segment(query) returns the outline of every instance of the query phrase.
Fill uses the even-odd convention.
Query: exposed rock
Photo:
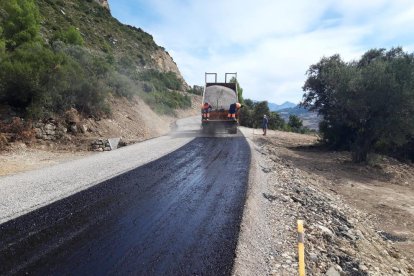
[[[122,138],[112,138],[110,139],[98,139],[92,142],[90,146],[90,150],[95,151],[110,151],[116,149],[117,149],[119,144],[124,144],[121,139]]]
[[[341,276],[340,272],[333,266],[331,266],[328,270],[325,275],[328,276]]]
[[[100,5],[108,10],[110,10],[109,4],[108,0],[95,0],[96,2],[100,4]]]
[[[324,234],[332,237],[333,235],[334,237],[334,233],[331,230],[326,227],[321,225],[317,225],[317,226],[322,232]]]
[[[107,140],[109,141],[108,142],[111,149],[113,150],[118,148],[119,143],[121,139],[122,138],[111,138]]]
[[[66,127],[51,119],[46,122],[47,123],[39,122],[35,123],[34,128],[33,128],[35,136],[37,139],[49,141],[54,140],[52,141],[57,140],[63,137],[64,137],[67,132],[67,131]]]
[[[75,108],[71,108],[65,112],[65,119],[68,124],[76,124],[80,122],[80,117],[78,112]]]
[[[86,125],[82,124],[81,126],[80,124],[80,129],[81,133],[85,134],[88,130],[88,127]]]
[[[164,72],[174,72],[181,81],[182,81],[183,85],[182,89],[185,90],[189,89],[190,87],[185,81],[182,75],[172,57],[164,50],[160,49],[155,52],[155,53],[151,55],[151,57],[155,62],[157,65],[157,69],[160,70]]]
[[[75,134],[78,132],[78,129],[76,124],[71,124],[70,127],[70,131]]]

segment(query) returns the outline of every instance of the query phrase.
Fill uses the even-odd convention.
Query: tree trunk
[[[368,153],[370,152],[371,146],[371,139],[368,137],[364,137],[364,135],[358,135],[358,136],[352,148],[352,161],[356,163],[359,163],[366,162],[368,157]]]

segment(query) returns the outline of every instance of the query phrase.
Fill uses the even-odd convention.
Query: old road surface
[[[41,207],[25,213],[18,210],[12,211],[23,215],[1,214],[10,218],[0,225],[0,275],[18,274],[41,275],[225,275],[231,274],[247,186],[250,160],[250,148],[242,135],[217,135],[220,137],[200,137],[198,122],[194,126],[180,129],[168,136],[172,140],[187,137],[189,142],[160,158],[140,166],[132,168],[86,188],[45,205],[40,202],[32,203]],[[29,180],[31,174],[36,176],[31,182],[41,179],[34,171],[24,174],[0,179],[0,192],[3,194],[16,177],[13,187],[14,194],[27,175]],[[122,148],[124,157],[128,160],[127,152],[135,150],[133,146]],[[66,171],[77,167],[69,162],[63,165]],[[49,190],[60,189],[57,179]],[[119,158],[108,154],[97,154],[102,158]],[[51,170],[41,177],[54,177]],[[71,172],[72,177],[75,181],[77,172]],[[171,140],[161,140],[167,144]],[[140,158],[138,148],[136,158]],[[93,174],[93,168],[88,173]],[[19,199],[25,202],[31,200]]]

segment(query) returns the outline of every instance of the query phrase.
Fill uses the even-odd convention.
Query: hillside
[[[38,144],[42,147],[64,149],[88,149],[91,141],[101,138],[121,137],[129,141],[139,141],[165,134],[175,118],[197,113],[200,100],[197,96],[185,92],[189,88],[173,59],[165,49],[155,43],[152,36],[141,29],[123,24],[111,16],[108,1],[71,0],[67,1],[38,0],[16,10],[5,3],[0,4],[0,25],[4,31],[0,36],[0,44],[5,41],[5,58],[0,60],[0,145],[0,149],[13,142],[18,141],[33,145]],[[16,30],[11,27],[22,20],[26,16],[27,22]],[[20,33],[31,32],[22,40],[18,40]]]
[[[314,130],[318,130],[319,128],[319,123],[321,119],[317,114],[316,112],[311,112],[307,110],[304,108],[297,106],[294,107],[281,109],[277,111],[285,121],[288,121],[290,115],[295,115],[299,117],[303,122],[304,126]]]
[[[139,28],[123,24],[113,17],[107,9],[92,1],[82,0],[54,1],[55,0],[38,0],[36,2],[42,16],[42,34],[47,41],[51,40],[56,33],[67,29],[72,26],[78,29],[81,33],[85,42],[84,46],[89,49],[113,55],[117,64],[132,67],[139,71],[150,69],[154,69],[163,72],[174,72],[183,81],[183,85],[187,86],[177,66],[167,51],[162,47],[157,45],[154,41],[152,36]],[[108,5],[106,0],[103,5]]]

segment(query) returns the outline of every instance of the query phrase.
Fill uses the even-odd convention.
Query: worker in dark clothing
[[[268,123],[268,119],[266,115],[264,115],[263,118],[262,123],[263,135],[265,136],[267,133]]]
[[[239,109],[243,107],[242,106],[240,103],[234,103],[230,105],[228,113],[228,119],[236,120],[236,114]]]
[[[210,116],[210,111],[212,110],[212,106],[207,102],[205,102],[202,106],[202,120],[209,120]]]

